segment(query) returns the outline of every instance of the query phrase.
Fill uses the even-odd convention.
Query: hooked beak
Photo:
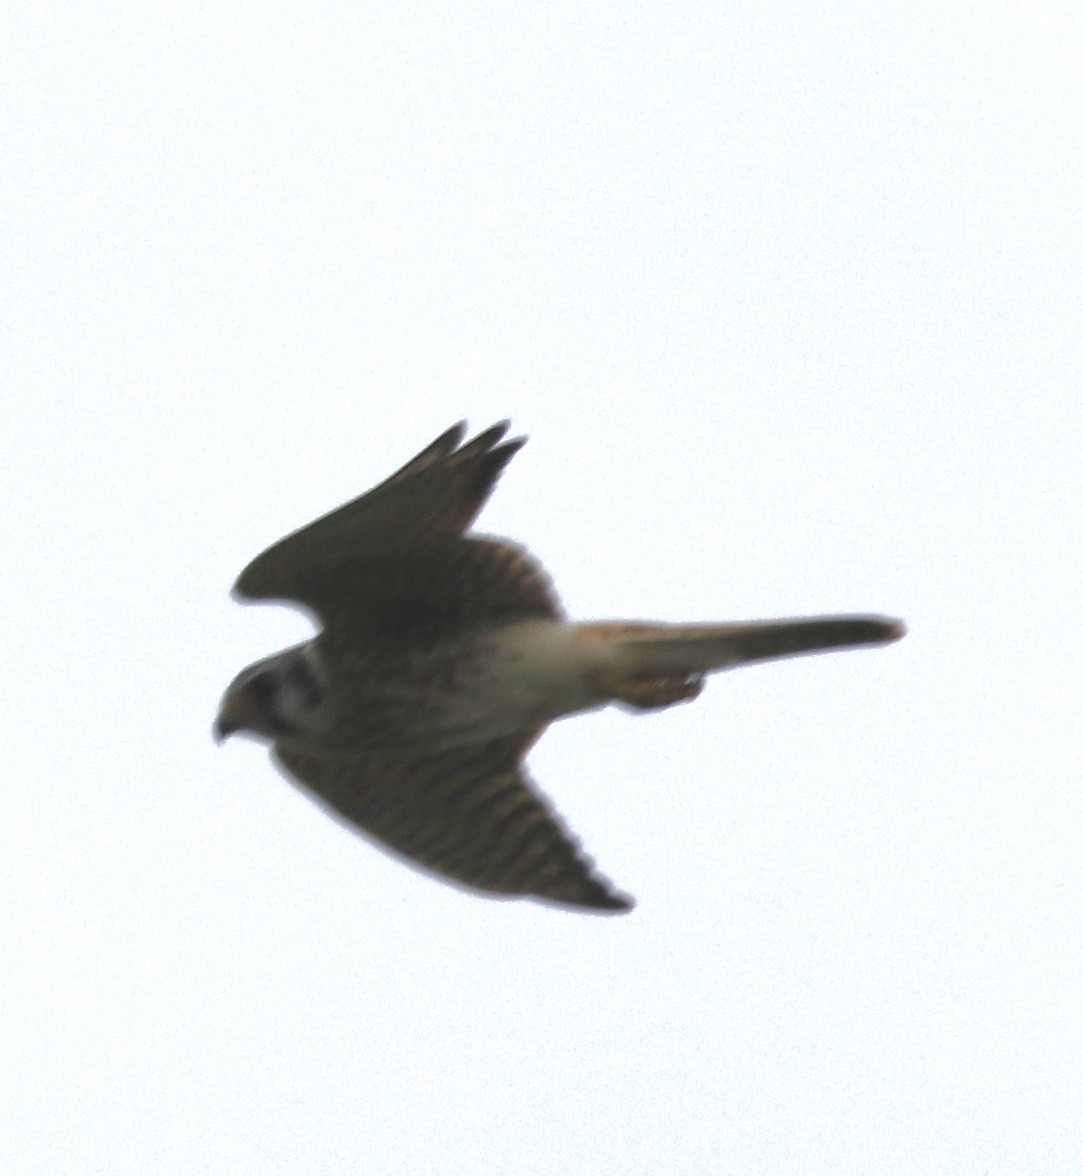
[[[225,713],[221,713],[216,719],[212,729],[213,738],[217,744],[220,744],[232,734],[241,729],[242,724],[226,715]]]
[[[212,733],[216,743],[220,744],[232,734],[246,728],[243,697],[231,688],[226,693],[221,702],[217,716],[212,729]]]

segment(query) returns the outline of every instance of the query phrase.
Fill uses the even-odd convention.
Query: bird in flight
[[[895,641],[906,632],[901,621],[856,615],[716,624],[568,621],[545,572],[525,549],[509,541],[468,532],[502,472],[526,438],[506,439],[507,421],[465,441],[465,422],[450,428],[385,482],[271,546],[244,568],[233,590],[237,598],[294,602],[315,613],[322,627],[316,638],[247,666],[226,689],[215,725],[216,739],[241,730],[270,741],[273,757],[310,796],[340,819],[406,860],[442,878],[492,896],[527,896],[579,910],[622,913],[634,905],[596,869],[524,768],[525,755],[552,721],[614,703],[642,712],[696,698],[707,674],[752,662]]]

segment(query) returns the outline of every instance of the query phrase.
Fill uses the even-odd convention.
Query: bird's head
[[[233,733],[248,732],[271,739],[303,734],[318,725],[319,712],[326,696],[326,685],[317,651],[311,641],[252,664],[238,674],[224,694],[213,729],[215,740],[221,742]]]

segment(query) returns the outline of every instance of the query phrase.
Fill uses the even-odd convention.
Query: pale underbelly
[[[470,637],[457,646],[419,652],[375,675],[357,712],[345,722],[361,735],[361,742],[370,745],[402,740],[446,747],[481,742],[536,730],[563,716],[594,708],[605,702],[590,671],[598,653],[575,639],[576,626],[541,621],[518,624],[493,632]]]

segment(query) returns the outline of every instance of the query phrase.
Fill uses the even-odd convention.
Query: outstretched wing
[[[533,738],[500,741],[391,763],[384,760],[346,760],[313,756],[276,745],[274,753],[281,764],[324,806],[392,851],[438,875],[480,891],[499,896],[534,896],[553,903],[599,911],[624,912],[634,904],[597,872],[545,798],[526,782],[520,758]]]
[[[461,536],[477,516],[508,461],[525,442],[525,437],[503,441],[509,422],[502,422],[462,445],[465,423],[455,425],[379,486],[284,538],[256,557],[242,572],[233,590],[240,598],[292,600],[313,607],[318,612],[334,611],[334,600],[354,593],[350,569],[374,567],[390,555]]]

